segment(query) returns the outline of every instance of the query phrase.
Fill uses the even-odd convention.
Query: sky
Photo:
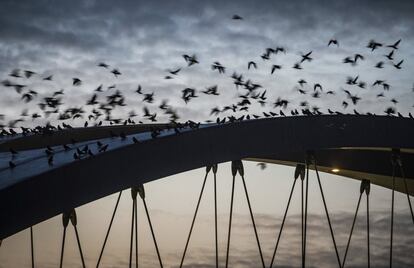
[[[317,106],[325,114],[328,108],[346,113],[358,112],[383,114],[386,108],[393,107],[404,115],[414,112],[413,48],[414,44],[414,2],[407,1],[207,1],[5,1],[0,2],[0,79],[26,85],[23,91],[36,90],[39,96],[27,104],[14,89],[0,85],[0,126],[8,126],[10,121],[19,118],[22,110],[42,114],[41,118],[34,120],[27,116],[16,126],[32,126],[49,122],[57,124],[56,115],[45,118],[37,104],[57,90],[64,89],[62,109],[84,106],[99,85],[103,84],[104,92],[98,95],[99,102],[120,89],[128,105],[114,109],[113,118],[125,118],[130,111],[136,111],[135,121],[149,122],[143,115],[144,106],[157,113],[160,123],[169,120],[157,106],[165,99],[176,110],[182,121],[191,119],[195,121],[216,120],[210,113],[211,109],[237,103],[239,94],[246,94],[246,89],[236,89],[230,76],[234,71],[263,86],[258,92],[266,90],[267,102],[264,108],[254,100],[247,114],[258,114],[271,111],[279,113],[281,109],[272,107],[278,96],[290,102],[283,112],[288,113],[306,99],[310,108]],[[169,268],[178,262],[203,175],[203,170],[194,170],[147,184],[158,237]],[[291,168],[273,165],[262,171],[255,164],[246,162],[247,179],[260,234],[263,239],[266,264],[270,258],[275,236],[286,202],[293,172]],[[325,174],[324,182],[335,229],[340,237],[341,257],[358,195],[359,182]],[[255,267],[258,259],[242,188],[236,190],[237,237],[234,242],[234,267]],[[96,256],[116,195],[79,207],[80,216],[96,213],[93,219],[87,219],[82,227],[88,248],[86,256]],[[390,192],[374,186],[372,191],[373,221],[373,257],[377,258],[376,267],[386,263],[387,221],[389,217]],[[211,238],[212,197],[210,190],[200,213],[200,225],[194,234],[194,246],[188,255],[188,265],[206,267],[213,264],[214,255]],[[311,223],[315,225],[309,265],[331,267],[335,262],[317,189],[314,184],[311,211],[316,217]],[[414,261],[407,253],[413,249],[412,237],[403,234],[413,233],[405,197],[398,193],[398,227],[396,236],[395,265],[409,267]],[[44,267],[57,265],[60,240],[59,218],[54,218],[36,227],[43,253],[39,248],[39,258]],[[128,236],[130,205],[124,194],[123,204],[120,208],[121,219],[113,233],[116,247],[108,251],[108,266],[127,262]],[[22,263],[29,264],[29,250],[20,250],[29,243],[26,230],[4,241],[0,251],[0,267],[21,267]],[[299,251],[297,222],[300,208],[298,194],[291,210],[291,219],[286,238],[293,242],[280,247],[280,265],[299,266]],[[220,254],[224,254],[230,187],[230,168],[228,163],[219,166],[223,183],[219,189],[222,240]],[[356,267],[364,267],[364,226],[361,221],[349,261]],[[148,230],[143,229],[142,262],[147,261],[146,268],[157,265]],[[195,88],[199,96],[186,104],[181,98],[182,90],[188,87]],[[286,47],[286,53],[273,54],[267,62],[260,57],[268,47]],[[13,69],[31,70],[37,73],[29,79],[9,77]],[[134,92],[140,84],[144,93],[155,92],[155,103],[142,103],[142,96]],[[343,58],[361,53],[366,58],[354,66],[342,63]],[[291,67],[301,59],[301,54],[311,51],[313,60],[302,64],[302,71]],[[349,75],[367,83],[366,89],[345,84]],[[183,58],[183,54],[196,54],[200,63],[189,67]],[[217,84],[220,96],[207,96],[199,91]],[[385,57],[392,49],[384,47],[400,40],[392,62]],[[93,107],[88,106],[84,118],[67,121],[74,125],[82,126]],[[352,105],[343,88],[362,98],[357,105]],[[211,66],[216,60],[226,67],[225,75],[212,70]],[[365,46],[372,39],[385,45],[372,52]],[[322,84],[321,98],[310,97],[316,83]],[[372,83],[379,79],[391,85],[388,91]],[[308,82],[303,88],[305,95],[298,93],[298,79],[304,79]],[[74,239],[68,249],[68,256],[77,256]],[[68,257],[68,267],[78,267],[77,259]],[[256,61],[258,69],[247,70],[248,61]],[[270,74],[272,64],[282,65],[282,69]],[[340,46],[327,46],[331,38],[337,39]],[[122,74],[117,78],[109,71],[116,67]],[[83,80],[81,86],[72,85],[73,77]],[[404,60],[399,71],[391,64]],[[378,61],[384,61],[384,69],[374,67]],[[167,72],[178,68],[182,70],[175,76]],[[109,70],[96,65],[101,62],[109,64]],[[231,20],[234,14],[240,15],[244,20]],[[145,219],[140,217],[142,229],[147,227]],[[53,81],[43,81],[48,75],[53,75]],[[87,257],[91,266],[97,258]],[[342,107],[343,100],[350,104],[346,109]],[[222,112],[219,116],[230,116],[231,112]],[[336,95],[326,95],[331,89]],[[237,117],[247,113],[237,111]],[[366,213],[361,206],[361,218]],[[395,105],[391,102],[393,98],[399,102]],[[168,74],[174,79],[164,79]],[[106,89],[114,84],[116,89]]]

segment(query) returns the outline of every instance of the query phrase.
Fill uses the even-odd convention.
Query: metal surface
[[[303,162],[307,151],[314,150],[321,171],[327,171],[334,167],[345,168],[341,175],[357,179],[365,178],[376,184],[386,186],[390,179],[390,171],[376,164],[379,158],[386,162],[387,151],[383,157],[377,156],[380,150],[365,150],[372,148],[390,148],[400,148],[408,152],[414,149],[414,119],[380,116],[360,116],[345,115],[341,116],[305,116],[254,120],[233,123],[204,128],[155,139],[136,144],[131,141],[130,145],[61,166],[33,176],[0,190],[0,209],[2,216],[0,223],[0,240],[26,228],[63,212],[130,187],[182,172],[209,165],[240,159],[265,159],[276,162],[281,158],[279,163]],[[414,164],[412,154],[404,154],[403,158],[406,175],[409,180],[409,192],[413,194]],[[342,157],[335,153],[327,154],[324,162],[323,151],[348,147],[362,148],[365,155],[354,158],[354,152]],[[92,139],[96,138],[95,134],[100,132],[96,129],[88,136]],[[80,129],[78,134],[73,133],[70,137],[75,139],[84,131]],[[30,148],[36,148],[36,142],[29,142]],[[399,185],[397,177],[397,190],[404,191]],[[9,143],[5,142],[2,148],[7,148]],[[24,144],[24,138],[17,142]],[[20,150],[26,148],[21,144]],[[108,134],[108,126],[104,132]]]

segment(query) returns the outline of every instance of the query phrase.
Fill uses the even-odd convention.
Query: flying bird
[[[312,51],[309,52],[305,54],[302,54],[301,57],[302,57],[301,62],[302,63],[305,61],[312,61],[313,57],[312,59],[310,56],[312,53]]]
[[[99,62],[97,66],[99,67],[108,68],[109,66],[109,65],[103,62],[100,62],[100,64]]]
[[[121,75],[121,73],[118,69],[114,69],[111,71],[112,75],[113,73],[116,78],[120,75]]]
[[[179,69],[172,70],[168,70],[169,73],[173,75],[176,75],[180,72],[181,68],[177,68]]]
[[[283,67],[280,65],[274,65],[276,64],[272,65],[271,74],[273,74],[276,69],[279,70]]]
[[[397,69],[401,69],[401,64],[405,61],[403,60],[402,60],[396,64],[393,63],[393,66]]]
[[[398,49],[398,45],[400,44],[401,40],[400,38],[399,40],[394,43],[394,44],[386,46],[392,48],[396,50]]]
[[[328,45],[329,47],[332,43],[333,44],[337,46],[339,46],[339,44],[337,40],[335,39],[331,39],[332,40],[329,40]]]
[[[255,62],[254,61],[250,61],[249,63],[248,61],[248,71],[251,67],[255,67],[253,68],[257,69],[257,66]]]
[[[73,84],[72,82],[73,86],[79,86],[83,83],[82,82],[79,78],[73,78]]]

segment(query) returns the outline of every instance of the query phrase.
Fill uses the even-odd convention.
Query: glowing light
[[[332,172],[337,173],[340,171],[339,169],[335,168],[331,170]]]

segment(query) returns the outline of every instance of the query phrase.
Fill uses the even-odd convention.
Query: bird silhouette
[[[395,59],[393,58],[394,50],[392,50],[389,54],[383,55],[390,60],[391,60]]]
[[[255,67],[253,68],[257,69],[257,66],[255,62],[253,61],[249,61],[248,64],[248,69],[249,71],[251,67]]]
[[[370,40],[367,46],[367,48],[368,48],[372,49],[370,50],[373,51],[379,47],[382,47],[382,44],[377,42],[374,40]]]
[[[396,64],[393,64],[393,66],[397,69],[401,69],[401,64],[405,61],[403,60],[402,60]]]
[[[339,44],[337,40],[335,39],[330,39],[328,43],[328,47],[329,46],[332,44],[337,45],[335,46],[339,46]]]
[[[383,68],[383,66],[384,62],[382,61],[378,62],[375,66],[377,68]]]
[[[83,83],[82,82],[79,78],[73,78],[72,81],[73,79],[72,85],[75,86],[79,86]]]
[[[306,61],[312,61],[313,57],[312,59],[310,56],[312,53],[312,51],[309,52],[305,54],[302,54],[301,57],[302,57],[301,62],[302,63]]]
[[[25,77],[28,79],[32,77],[32,76],[36,74],[35,72],[29,70],[25,70],[24,73]]]
[[[276,64],[272,65],[271,72],[271,74],[273,74],[275,70],[279,70],[283,67],[280,65],[274,65]]]
[[[108,68],[109,66],[109,65],[103,62],[100,62],[100,64],[99,62],[97,66],[99,67]]]
[[[401,40],[400,38],[399,40],[394,43],[394,44],[386,46],[392,48],[396,50],[398,49],[398,45],[400,44]]]
[[[173,75],[176,75],[180,72],[181,68],[177,68],[179,69],[172,70],[168,70],[169,73]]]
[[[190,66],[191,66],[195,64],[197,64],[200,62],[197,60],[197,56],[194,54],[191,56],[184,54],[183,57],[187,63],[189,67]]]
[[[300,64],[301,63],[295,63],[293,67],[294,69],[298,69],[299,70],[303,69]]]

